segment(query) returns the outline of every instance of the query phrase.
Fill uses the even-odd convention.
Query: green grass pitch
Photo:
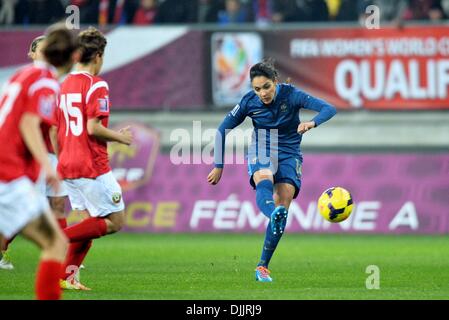
[[[89,292],[64,291],[64,299],[123,299],[206,300],[213,299],[228,300],[251,299],[263,300],[276,299],[449,299],[449,236],[419,236],[351,235],[317,235],[285,234],[270,264],[274,283],[259,283],[254,280],[254,269],[259,257],[263,239],[263,234],[128,234],[122,233],[95,240],[91,250],[85,261],[86,269],[81,271],[81,282],[93,289]],[[39,253],[35,246],[19,237],[11,245],[11,256],[16,268],[11,271],[0,270],[0,299],[34,299],[34,276]],[[380,289],[366,289],[366,279],[371,275],[365,272],[368,265],[377,265],[380,271]]]

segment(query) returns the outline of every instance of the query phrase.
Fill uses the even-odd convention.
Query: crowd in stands
[[[449,18],[449,0],[0,0],[0,25],[15,25],[48,24],[61,20],[68,15],[66,8],[71,5],[77,6],[80,11],[80,24],[135,24],[133,25],[212,23],[222,25],[241,23],[252,23],[261,24],[307,22],[346,21],[360,21],[368,14],[366,8],[370,5],[375,5],[379,8],[380,18],[382,22],[409,21],[440,21]]]

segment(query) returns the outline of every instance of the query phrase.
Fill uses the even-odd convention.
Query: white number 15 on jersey
[[[80,109],[72,104],[77,103],[82,103],[82,96],[79,92],[75,94],[65,94],[61,95],[60,100],[60,108],[62,109],[66,123],[66,137],[69,133],[69,129],[73,135],[78,136],[83,132],[83,116]]]

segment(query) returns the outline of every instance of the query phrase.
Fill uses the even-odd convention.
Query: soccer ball
[[[327,220],[331,222],[340,222],[346,220],[350,215],[352,211],[353,207],[353,200],[351,194],[345,189],[341,187],[333,187],[324,191],[320,197],[318,201],[318,209],[321,215]]]

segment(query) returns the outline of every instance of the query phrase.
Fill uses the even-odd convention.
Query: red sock
[[[36,276],[36,296],[38,300],[59,300],[61,297],[61,291],[59,283],[60,278],[62,270],[62,265],[60,262],[52,260],[45,260],[40,262]]]
[[[66,218],[58,218],[57,220],[59,225],[61,229],[65,229],[67,226],[67,222]]]
[[[79,223],[64,229],[65,234],[69,238],[70,242],[76,242],[89,240],[97,238],[106,235],[107,231],[107,226],[105,220],[101,218],[88,218]]]
[[[83,242],[76,242],[70,243],[68,251],[66,260],[64,264],[64,270],[65,274],[63,279],[67,279],[77,271],[79,267],[82,263],[90,248],[92,244],[92,240],[88,240]]]

